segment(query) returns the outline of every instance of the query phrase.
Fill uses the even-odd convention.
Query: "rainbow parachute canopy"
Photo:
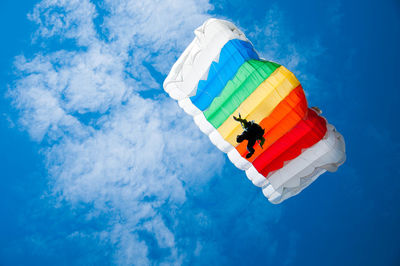
[[[227,154],[233,164],[246,172],[247,177],[257,186],[261,187],[264,194],[272,203],[278,203],[297,194],[310,184],[326,171],[335,171],[345,160],[345,143],[341,134],[312,108],[308,108],[304,92],[299,81],[288,69],[276,63],[260,59],[252,44],[238,28],[229,21],[210,19],[194,31],[196,36],[173,66],[164,83],[164,89],[193,119],[202,132],[208,135],[212,143]],[[247,160],[246,143],[236,143],[236,136],[243,132],[239,123],[231,118],[240,113],[249,121],[253,120],[265,130],[265,142],[263,149],[256,144],[254,155]]]

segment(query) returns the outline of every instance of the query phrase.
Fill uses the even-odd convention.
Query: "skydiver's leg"
[[[241,143],[244,139],[242,134],[240,135],[238,135],[236,139],[237,143]]]
[[[249,153],[246,156],[246,158],[249,158],[254,154],[255,150],[253,147],[256,141],[256,138],[251,138],[248,140],[247,149]]]
[[[247,139],[247,132],[245,131],[243,132],[242,133],[242,134],[237,136],[236,141],[239,143],[243,142],[243,140]]]
[[[266,138],[262,137],[260,139],[260,147],[263,148],[263,144],[265,143],[265,139]]]

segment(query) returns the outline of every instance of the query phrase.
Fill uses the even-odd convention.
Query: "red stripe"
[[[290,131],[283,136],[255,159],[253,165],[263,176],[267,177],[270,172],[277,170],[283,167],[284,163],[285,162],[293,159],[302,153],[302,150],[312,146],[313,145],[323,138],[326,132],[326,121],[321,117],[316,114],[313,110],[309,109],[308,114],[306,119],[301,121]]]

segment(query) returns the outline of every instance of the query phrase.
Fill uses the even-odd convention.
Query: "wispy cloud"
[[[168,203],[168,208],[177,208],[185,202],[187,190],[195,190],[221,170],[224,159],[174,102],[162,94],[156,99],[144,99],[136,92],[160,87],[146,65],[151,65],[154,70],[164,74],[192,37],[192,31],[207,18],[207,11],[213,7],[206,1],[105,1],[100,8],[88,1],[43,0],[28,17],[39,25],[34,41],[45,44],[50,39],[60,40],[61,49],[55,49],[51,52],[40,52],[32,58],[17,57],[15,63],[19,77],[9,92],[21,114],[20,122],[35,140],[42,143],[48,170],[52,183],[50,192],[61,201],[67,201],[71,205],[85,203],[95,206],[87,215],[89,220],[100,213],[109,213],[108,229],[101,232],[103,237],[116,246],[115,261],[120,264],[149,264],[149,244],[140,232],[147,232],[155,241],[158,248],[170,250],[159,260],[170,263],[179,264],[185,255],[177,251],[173,225],[165,223],[165,216],[161,211],[164,204]],[[62,39],[74,41],[74,46],[63,46]],[[102,25],[95,25],[94,20],[102,15]]]

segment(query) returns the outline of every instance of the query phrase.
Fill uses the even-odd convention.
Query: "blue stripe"
[[[198,84],[196,95],[191,97],[190,98],[194,105],[203,111],[207,109],[215,98],[220,94],[228,81],[232,80],[238,70],[243,63],[251,59],[259,59],[259,58],[251,43],[242,40],[234,39],[227,42],[221,50],[219,58],[219,62],[212,62],[207,79],[208,80],[201,80]]]

